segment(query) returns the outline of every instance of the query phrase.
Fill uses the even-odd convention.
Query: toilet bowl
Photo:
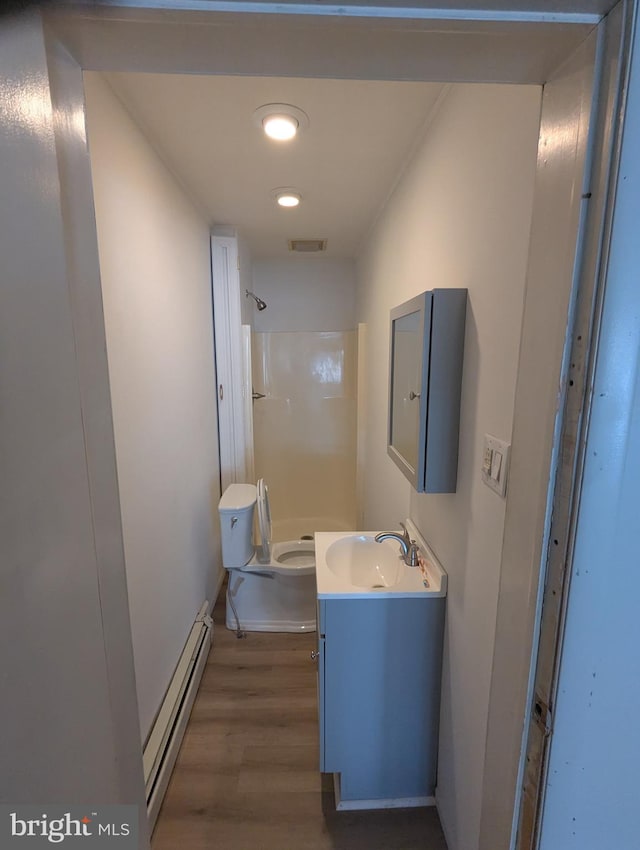
[[[313,540],[296,540],[273,543],[271,539],[271,517],[267,486],[261,478],[257,484],[231,484],[225,491],[219,503],[222,540],[223,565],[229,572],[227,595],[226,624],[228,628],[251,631],[302,632],[316,630],[315,548]],[[258,546],[253,545],[254,514],[257,506],[258,518]]]

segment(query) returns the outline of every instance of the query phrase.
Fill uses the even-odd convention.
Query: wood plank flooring
[[[435,808],[356,812],[335,812],[331,777],[318,773],[318,740],[315,667],[309,656],[316,643],[316,635],[250,633],[240,640],[224,626],[224,591],[214,609],[215,627],[213,645],[176,765],[152,839],[152,850],[297,850],[447,850]]]

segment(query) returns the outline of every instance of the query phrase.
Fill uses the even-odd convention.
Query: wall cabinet
[[[390,333],[390,364],[388,430],[388,454],[418,492],[447,493],[456,491],[460,405],[467,293],[467,289],[435,289],[423,293],[391,310]]]
[[[432,803],[436,777],[442,648],[445,598],[386,599],[318,599],[318,701],[320,736],[320,770],[339,775],[339,808],[381,807],[393,800],[405,804]]]

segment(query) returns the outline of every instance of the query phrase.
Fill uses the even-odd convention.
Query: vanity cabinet
[[[318,599],[318,702],[320,737],[320,770],[335,774],[338,808],[373,808],[388,805],[432,804],[436,778],[441,669],[445,598]]]

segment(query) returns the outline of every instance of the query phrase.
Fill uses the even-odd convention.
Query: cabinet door
[[[390,370],[387,453],[418,492],[449,493],[456,491],[460,405],[467,293],[467,289],[434,289],[417,296],[392,310],[390,326]]]
[[[362,800],[431,797],[435,789],[443,626],[445,599],[435,599],[401,599],[333,600],[326,603],[326,629],[323,650],[323,722],[324,772],[341,774],[342,800]]]

